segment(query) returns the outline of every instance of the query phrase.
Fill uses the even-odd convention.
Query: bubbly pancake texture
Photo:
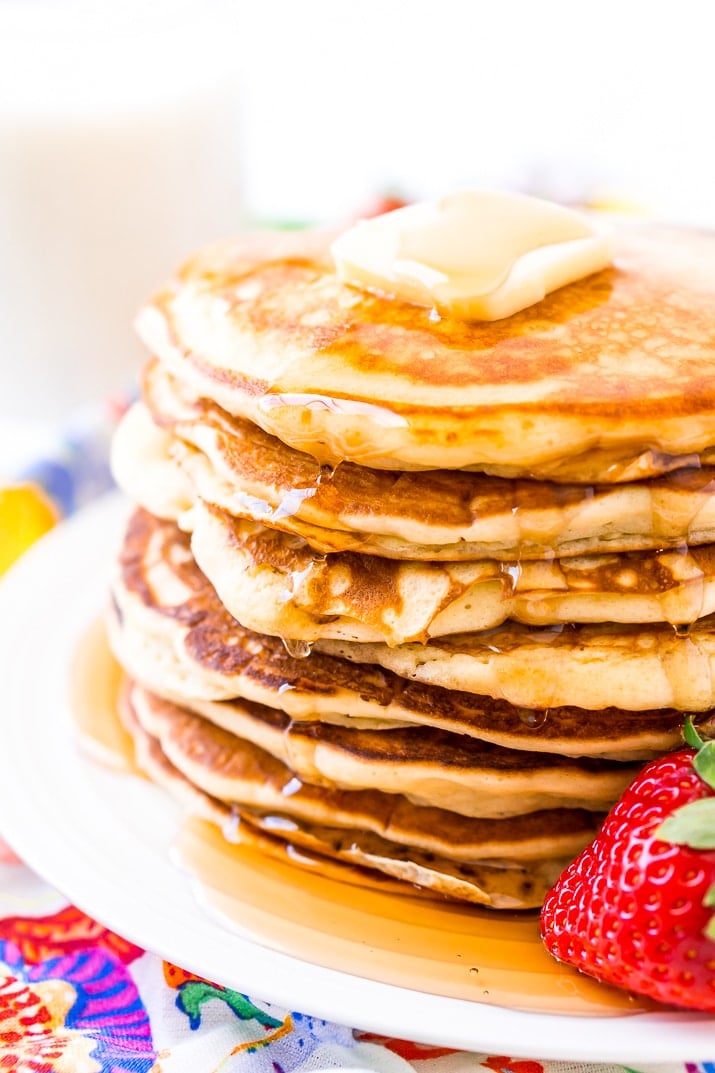
[[[715,236],[666,228],[636,226],[619,228],[614,266],[556,291],[543,301],[501,322],[468,323],[339,283],[326,249],[331,236],[317,233],[259,234],[211,247],[193,259],[144,310],[138,325],[146,345],[198,396],[205,396],[323,463],[355,462],[368,467],[395,469],[472,468],[503,475],[581,482],[628,482],[708,460],[715,441],[715,374],[712,309],[715,296]]]
[[[139,404],[125,416],[113,443],[113,469],[118,482],[131,498],[158,515],[178,519],[198,497],[233,514],[304,538],[317,552],[350,551],[412,561],[456,561],[492,557],[507,562],[588,554],[699,545],[715,541],[715,469],[682,469],[666,476],[624,485],[567,485],[541,481],[511,480],[470,472],[442,470],[414,473],[373,470],[346,462],[333,470],[321,466],[310,456],[293,450],[249,422],[231,416],[206,399],[193,399],[157,362],[151,362],[143,375],[145,405]]]
[[[191,555],[188,536],[169,521],[162,521],[144,511],[136,511],[128,526],[113,591],[116,613],[109,619],[111,640],[119,661],[148,688],[180,703],[229,700],[238,697],[286,712],[293,720],[327,720],[347,725],[386,727],[404,724],[436,727],[515,749],[575,756],[598,756],[622,759],[647,759],[676,745],[683,715],[672,708],[628,712],[614,706],[599,711],[578,706],[515,705],[503,700],[408,679],[375,664],[357,663],[313,649],[309,659],[289,654],[281,640],[244,629],[227,612]],[[710,718],[706,711],[699,722]]]

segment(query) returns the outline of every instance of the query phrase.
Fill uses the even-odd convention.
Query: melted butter
[[[467,320],[501,320],[542,300],[550,292],[609,266],[613,257],[609,236],[596,230],[586,217],[568,208],[525,195],[479,190],[463,190],[434,202],[415,204],[356,224],[333,243],[332,249],[338,276],[347,283],[448,312]]]
[[[277,507],[269,515],[270,521],[278,521],[284,518],[288,518],[298,513],[305,499],[311,498],[316,494],[317,488],[314,486],[303,488],[293,488],[283,496]]]

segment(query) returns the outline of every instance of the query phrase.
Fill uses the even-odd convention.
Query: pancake
[[[375,468],[400,469],[471,468],[504,476],[593,483],[627,482],[710,461],[715,443],[715,373],[712,312],[715,295],[715,235],[643,225],[618,228],[614,266],[557,290],[539,303],[504,320],[487,323],[468,322],[339,283],[332,265],[325,233],[256,234],[211,246],[188,262],[175,279],[146,306],[137,323],[145,344],[196,396],[205,397],[329,466],[348,461]]]
[[[679,744],[683,715],[672,708],[630,712],[614,707],[597,710],[574,706],[535,707],[410,680],[374,664],[358,664],[314,649],[308,659],[290,654],[280,639],[247,631],[228,614],[192,557],[187,536],[172,525],[139,509],[128,524],[113,589],[115,612],[108,617],[111,642],[119,662],[147,687],[178,702],[242,698],[282,710],[295,719],[330,721],[351,725],[417,725],[437,727],[515,749],[575,756],[599,756],[618,759],[646,759]],[[704,712],[698,721],[710,720],[712,713]],[[304,656],[308,649],[295,646]]]
[[[510,622],[493,630],[432,639],[426,645],[410,644],[394,647],[378,643],[319,640],[315,645],[329,654],[361,663],[375,663],[407,678],[504,699],[517,706],[551,707],[575,705],[584,700],[594,709],[616,706],[632,711],[672,707],[685,713],[711,710],[715,704],[715,616],[710,615],[681,632],[664,624],[648,625],[567,625],[538,628]]]
[[[176,708],[153,712],[149,727],[143,727],[130,698],[124,698],[124,722],[136,740],[138,725],[157,740],[170,765],[202,793],[236,810],[239,818],[261,816],[272,821],[269,828],[274,835],[304,844],[298,829],[305,824],[314,841],[312,847],[358,864],[371,866],[439,893],[469,901],[509,908],[537,906],[560,870],[593,835],[599,819],[581,810],[561,810],[532,813],[525,817],[488,821],[464,818],[446,811],[415,806],[397,796],[371,791],[337,791],[298,782],[288,768],[268,754],[196,716]],[[151,765],[151,754],[145,745],[139,756]]]
[[[192,551],[199,567],[213,585],[226,609],[246,628],[295,640],[340,639],[359,642],[379,641],[392,646],[454,634],[490,630],[508,620],[546,626],[577,622],[690,623],[715,611],[715,545],[677,551],[605,555],[509,565],[493,560],[456,563],[404,562],[351,552],[317,555],[304,541],[256,523],[234,518],[221,509],[198,501],[184,522],[192,531]]]
[[[292,450],[251,423],[231,416],[206,399],[194,399],[156,361],[149,363],[142,380],[145,401],[127,414],[115,435],[111,459],[117,481],[130,497],[160,516],[178,518],[197,496],[234,514],[302,537],[318,552],[353,550],[385,557],[414,560],[462,560],[492,557],[508,561],[606,552],[657,549],[715,541],[715,469],[685,469],[665,477],[618,486],[557,485],[551,482],[505,480],[476,473],[441,470],[417,473],[387,472],[345,463],[333,471],[322,469],[312,457]]]
[[[386,731],[341,727],[316,721],[294,723],[283,712],[246,702],[213,703],[189,701],[181,711],[196,714],[238,738],[256,746],[287,765],[298,778],[313,785],[352,790],[377,790],[389,794],[401,794],[414,804],[440,808],[471,817],[500,818],[551,808],[579,808],[607,812],[642,766],[585,759],[569,759],[545,753],[525,753],[494,746],[464,736],[426,727]],[[136,685],[131,694],[131,704],[145,727],[150,731],[161,718],[171,718],[178,706]]]

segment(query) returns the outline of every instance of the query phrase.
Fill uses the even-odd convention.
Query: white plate
[[[112,496],[55,529],[24,556],[0,584],[0,667],[3,703],[0,707],[0,828],[28,864],[87,913],[139,945],[187,969],[258,998],[358,1028],[444,1046],[527,1057],[632,1063],[712,1060],[715,1055],[715,1018],[707,1015],[661,1012],[627,1016],[583,1017],[528,1013],[418,992],[324,968],[286,956],[230,933],[198,907],[188,879],[171,864],[168,849],[176,832],[177,814],[172,804],[151,785],[98,768],[77,750],[68,698],[70,662],[79,637],[103,607],[112,554],[117,545],[127,506]]]

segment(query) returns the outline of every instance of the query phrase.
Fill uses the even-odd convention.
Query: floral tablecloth
[[[200,978],[145,951],[85,915],[25,866],[2,839],[3,818],[0,814],[0,1073],[150,1073],[314,1073],[318,1070],[371,1070],[377,1073],[476,1073],[581,1073],[626,1070],[625,1066],[537,1061],[518,1057],[518,1041],[513,1041],[510,1054],[487,1055],[430,1047],[408,1041],[373,1036],[296,1011],[281,1009]],[[109,436],[125,402],[120,398],[83,417],[54,437],[43,432],[43,456],[38,458],[36,429],[23,447],[18,429],[0,425],[0,573],[48,528],[112,486],[107,463]],[[715,1061],[646,1067],[666,1073],[715,1073]],[[3,756],[0,720],[0,763]]]

